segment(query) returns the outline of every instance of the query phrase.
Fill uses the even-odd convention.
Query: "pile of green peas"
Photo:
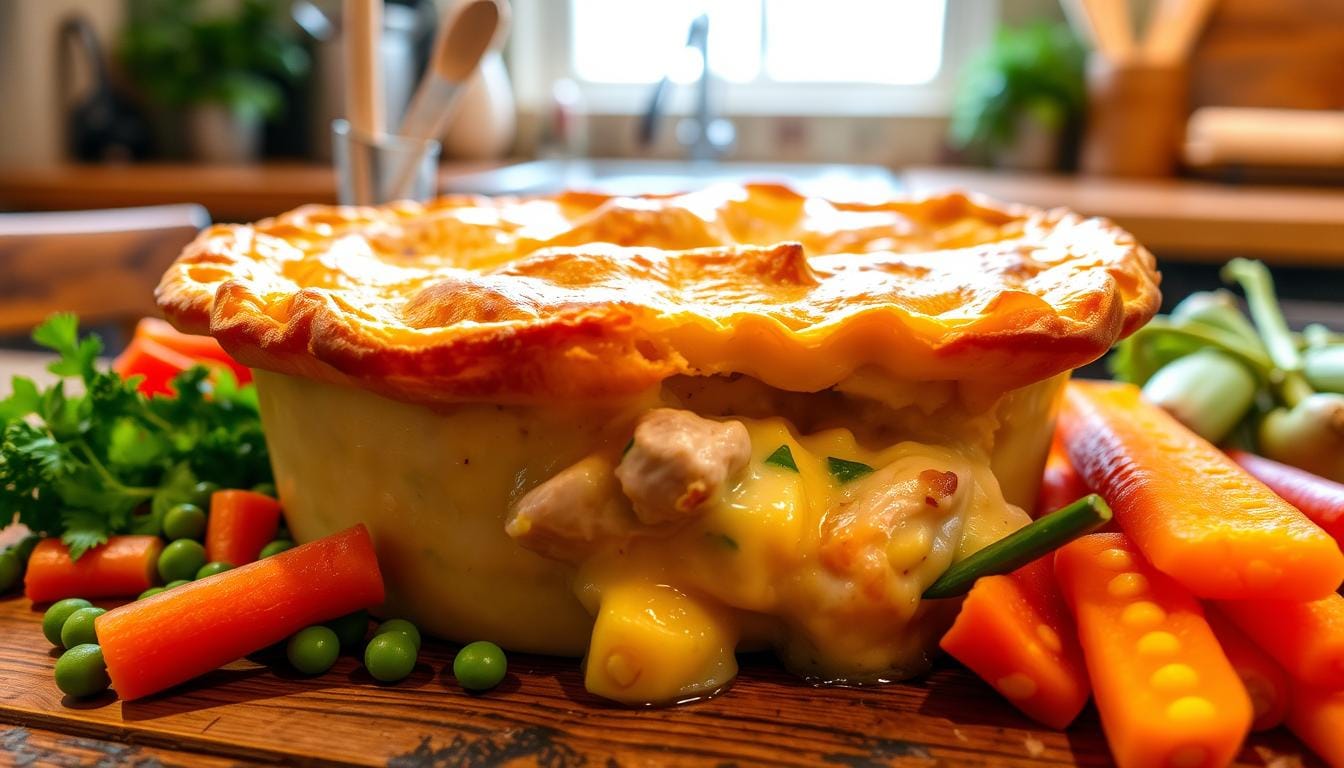
[[[57,686],[63,693],[76,698],[83,698],[103,693],[110,684],[101,648],[98,644],[94,622],[106,610],[93,606],[87,599],[71,598],[59,601],[50,606],[43,616],[42,629],[45,637],[56,647],[65,649],[57,661],[54,672]]]
[[[286,655],[293,668],[306,675],[322,675],[333,666],[341,650],[354,648],[363,642],[370,618],[364,610],[327,623],[306,628],[291,637],[286,646]],[[363,663],[370,676],[382,683],[394,683],[405,679],[414,670],[422,643],[422,636],[415,624],[403,619],[390,619],[379,624],[363,650]],[[507,660],[503,651],[494,642],[478,641],[463,647],[453,661],[453,674],[463,688],[473,691],[484,691],[495,687],[502,681],[507,671]]]

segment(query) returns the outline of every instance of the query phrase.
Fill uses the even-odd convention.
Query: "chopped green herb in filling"
[[[764,460],[764,464],[775,465],[795,472],[799,472],[790,448],[787,444],[782,444]]]
[[[712,531],[706,531],[705,536],[711,541],[725,549],[735,551],[739,550],[739,544],[735,539],[725,533]]]
[[[860,462],[851,461],[829,456],[827,462],[828,469],[831,475],[843,484],[850,482],[873,472],[873,467]]]

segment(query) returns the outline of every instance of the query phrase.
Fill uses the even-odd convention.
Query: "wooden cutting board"
[[[653,765],[926,766],[989,766],[1110,765],[1095,713],[1090,708],[1066,734],[1037,728],[966,671],[945,662],[921,682],[864,688],[813,687],[786,674],[768,657],[746,657],[738,682],[717,698],[673,708],[629,710],[586,693],[577,661],[513,655],[505,683],[485,695],[469,695],[455,685],[450,669],[454,647],[428,640],[410,678],[392,687],[376,684],[353,657],[343,657],[329,673],[315,678],[300,678],[274,653],[239,662],[173,692],[126,704],[109,695],[87,702],[64,701],[51,676],[56,653],[40,634],[40,614],[23,598],[0,599],[0,764],[133,766],[274,763],[325,765],[379,765],[391,768],[527,765],[561,768]],[[1285,731],[1254,735],[1239,759],[1247,766],[1320,765]]]

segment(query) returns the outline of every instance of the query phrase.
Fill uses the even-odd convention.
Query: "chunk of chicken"
[[[531,490],[517,502],[506,524],[506,532],[523,546],[549,558],[572,562],[582,559],[604,545],[627,538],[638,524],[621,494],[610,460],[594,455],[577,462]]]
[[[745,468],[751,456],[750,439],[746,427],[739,421],[714,421],[684,410],[662,408],[651,410],[642,417],[635,430],[632,444],[616,469],[616,475],[625,494],[632,502],[636,516],[647,525],[658,525],[688,519],[708,500],[716,496],[726,483]]]
[[[828,514],[822,528],[820,556],[822,564],[832,573],[857,587],[867,600],[890,604],[905,612],[914,612],[921,591],[950,565],[963,528],[965,507],[972,494],[961,479],[970,473],[957,462],[943,463],[920,457],[900,459],[870,475],[854,488],[852,496]]]

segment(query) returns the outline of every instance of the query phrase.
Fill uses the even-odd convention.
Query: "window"
[[[968,51],[987,41],[994,21],[995,0],[515,0],[515,34],[512,53],[519,94],[524,105],[541,106],[553,80],[567,76],[577,82],[593,112],[636,113],[645,107],[652,84],[666,75],[679,84],[694,81],[700,70],[699,52],[686,46],[691,21],[703,12],[709,19],[708,60],[716,81],[716,98],[728,113],[805,114],[857,114],[938,113],[946,110],[956,69]],[[674,112],[688,107],[692,88],[675,88],[670,106]]]

